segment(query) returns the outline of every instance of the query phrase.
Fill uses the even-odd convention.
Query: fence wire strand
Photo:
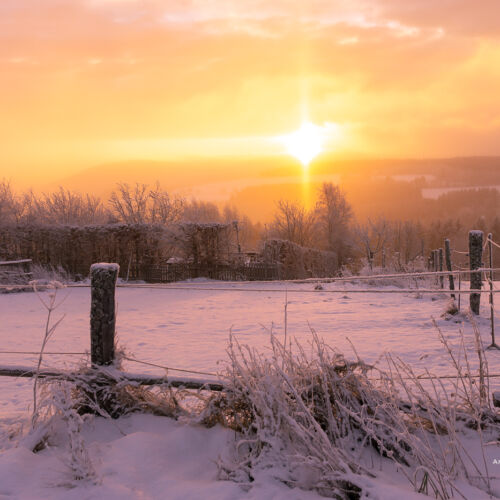
[[[439,289],[423,289],[415,288],[376,290],[378,289],[338,289],[334,290],[316,289],[273,289],[259,288],[249,289],[232,287],[228,288],[224,287],[204,287],[172,286],[140,286],[128,285],[119,287],[122,288],[149,289],[166,290],[176,290],[199,291],[232,292],[240,292],[249,293],[253,292],[268,293],[279,293],[284,294],[285,292],[292,293],[314,293],[318,294],[325,293],[343,294],[356,293],[366,293],[373,294],[379,293],[383,294],[402,293],[449,294],[451,290]],[[490,290],[455,290],[454,293],[466,294],[485,293],[490,293]]]
[[[159,368],[163,369],[167,371],[173,371],[189,373],[195,374],[212,376],[214,377],[218,377],[218,375],[214,373],[192,370],[175,368],[157,364],[136,359],[125,356],[122,356],[122,360],[123,359],[140,364]]]
[[[44,350],[43,354],[46,355],[89,355],[89,352],[45,352]],[[33,355],[40,355],[40,352],[28,351],[5,351],[1,350],[0,354],[12,354]]]

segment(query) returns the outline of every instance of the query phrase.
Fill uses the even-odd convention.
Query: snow
[[[35,454],[22,446],[5,451],[0,457],[0,496],[28,499],[118,499],[122,500],[142,498],[147,499],[169,499],[173,500],[204,499],[236,500],[241,498],[256,500],[264,498],[279,500],[318,499],[317,495],[310,492],[294,491],[276,481],[271,481],[246,493],[235,483],[216,480],[217,470],[214,460],[223,452],[228,441],[232,439],[232,433],[220,427],[208,430],[200,427],[187,426],[170,419],[148,415],[135,415],[115,421],[99,419],[84,429],[83,436],[94,464],[97,464],[99,485],[83,482],[77,487],[69,487],[68,473],[63,463],[64,455],[60,449],[65,442],[59,435],[51,447]]]
[[[427,188],[423,188],[421,190],[423,198],[433,199],[437,199],[443,195],[451,192],[462,191],[466,189],[468,190],[491,189],[495,189],[500,192],[500,185],[483,185],[481,186],[476,186],[471,188],[467,188],[462,186],[456,187],[449,187]]]
[[[94,270],[99,269],[107,271],[119,271],[119,265],[115,263],[94,263],[90,268],[91,273]]]
[[[197,281],[182,284],[188,289],[161,288],[118,288],[116,292],[118,342],[136,359],[168,367],[215,373],[221,370],[230,331],[243,343],[264,351],[268,348],[271,331],[280,338],[284,337],[285,299],[287,303],[287,336],[307,345],[313,329],[332,346],[353,357],[351,342],[365,362],[375,362],[388,351],[412,365],[418,374],[428,369],[438,375],[453,373],[432,322],[433,316],[451,345],[458,346],[462,327],[472,363],[474,346],[471,326],[464,316],[447,321],[441,317],[448,300],[447,296],[436,294],[417,298],[415,294],[379,294],[375,287],[372,293],[360,294],[348,293],[367,285],[348,282],[323,284],[324,290],[300,294],[301,289],[313,289],[315,284],[271,283],[231,283]],[[219,427],[207,429],[148,415],[136,415],[113,421],[96,419],[84,425],[84,439],[101,481],[99,485],[82,484],[72,489],[65,488],[65,440],[61,437],[48,448],[36,454],[21,446],[14,447],[21,425],[27,421],[32,398],[32,380],[1,377],[0,382],[0,449],[0,496],[19,498],[58,498],[275,499],[319,499],[316,493],[290,489],[270,476],[256,479],[254,487],[248,493],[232,482],[217,481],[215,462],[235,433]],[[35,293],[0,294],[0,323],[1,351],[37,351],[42,340],[46,311]],[[60,289],[57,294],[59,305],[53,319],[66,315],[46,350],[50,352],[86,352],[89,348],[90,288]],[[424,498],[412,492],[409,484],[390,471],[377,472],[377,477],[365,485],[372,499]],[[69,369],[88,357],[79,355],[46,355],[43,368]],[[0,365],[35,365],[36,355],[1,354]],[[489,343],[489,303],[483,294],[481,316],[477,319],[484,342]],[[163,369],[125,361],[125,371],[162,375]],[[490,373],[500,374],[500,351],[487,351]],[[499,446],[487,447],[488,464],[500,456]],[[500,378],[491,378],[490,391],[500,391]],[[474,488],[469,498],[488,498]],[[181,372],[169,371],[172,376],[184,376]],[[462,308],[468,304],[468,297],[463,296]],[[210,290],[189,289],[209,286]],[[490,474],[498,475],[493,464]],[[496,329],[500,332],[500,321],[496,321]],[[234,288],[230,293],[222,288]]]

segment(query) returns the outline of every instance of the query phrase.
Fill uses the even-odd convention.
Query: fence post
[[[497,345],[495,341],[494,311],[493,276],[493,256],[492,252],[493,250],[493,246],[492,242],[493,240],[493,236],[490,232],[488,235],[489,263],[490,273],[489,279],[490,283],[490,309],[491,331],[491,345],[487,348],[490,349],[495,348],[500,350],[500,346]]]
[[[469,250],[470,270],[473,271],[481,268],[482,264],[483,231],[473,230],[469,232]],[[481,272],[474,272],[470,274],[470,290],[480,290],[482,285]],[[471,310],[474,314],[479,315],[480,309],[480,300],[481,294],[471,293],[470,296],[470,306]]]
[[[461,308],[461,295],[463,294],[459,293],[458,296],[458,309],[460,312]],[[460,292],[461,290],[461,273],[459,273],[458,280],[459,280],[458,287],[458,291]]]
[[[91,281],[91,314],[90,318],[91,340],[91,363],[97,365],[108,365],[114,362],[114,345],[116,313],[115,304],[115,290],[119,269],[119,264],[99,263],[101,264],[93,264],[90,269]]]
[[[451,250],[450,241],[449,239],[445,239],[445,260],[447,271],[452,272]],[[452,291],[456,290],[455,289],[454,282],[454,278],[453,274],[449,274],[449,289]],[[452,293],[451,296],[454,300],[455,298],[455,294]]]
[[[444,268],[443,267],[443,249],[439,247],[438,254],[439,268],[439,272],[443,272]],[[441,274],[439,278],[440,284],[440,288],[443,289],[444,289],[444,276]]]
[[[439,268],[439,259],[438,250],[436,249],[434,250],[433,251],[433,260],[434,264],[433,268],[433,272],[437,272]],[[439,279],[436,275],[435,280],[435,281],[436,286],[439,282]]]

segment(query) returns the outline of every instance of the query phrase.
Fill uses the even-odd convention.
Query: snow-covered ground
[[[412,365],[418,374],[427,369],[438,375],[453,373],[432,322],[432,316],[453,345],[459,345],[461,325],[473,360],[474,344],[470,324],[465,319],[462,324],[441,318],[448,299],[441,295],[389,294],[352,292],[369,285],[352,283],[323,285],[324,290],[314,290],[314,284],[266,283],[245,284],[195,281],[162,288],[118,288],[117,293],[118,312],[117,325],[119,342],[135,359],[175,368],[216,372],[221,369],[230,331],[242,342],[262,350],[268,349],[270,330],[283,339],[286,301],[287,335],[306,345],[313,329],[331,345],[351,356],[353,344],[361,358],[372,363],[386,352],[390,352]],[[165,418],[137,415],[112,422],[97,420],[85,427],[85,438],[93,458],[100,463],[101,486],[84,486],[71,490],[56,486],[63,483],[61,458],[57,446],[35,455],[22,446],[4,451],[0,456],[0,498],[214,498],[297,499],[318,498],[313,492],[292,491],[278,482],[266,481],[245,492],[233,483],[217,482],[214,460],[234,434],[228,430],[192,428]],[[0,351],[37,351],[42,339],[46,312],[35,293],[0,294]],[[58,292],[58,297],[64,300],[55,313],[55,318],[66,315],[46,350],[52,352],[83,352],[89,349],[90,288],[69,288]],[[9,448],[9,437],[28,416],[32,399],[32,380],[1,377],[0,382],[0,445]],[[408,483],[392,484],[390,477],[382,489],[374,482],[371,498],[387,499],[413,496]],[[46,355],[44,367],[67,368],[81,360],[82,355],[62,356]],[[0,365],[34,365],[36,355],[1,354]],[[479,324],[484,343],[489,343],[489,306],[484,295]],[[162,369],[126,361],[124,369],[135,372],[163,374]],[[490,373],[500,374],[500,351],[487,351]],[[500,459],[500,448],[491,445],[487,460]],[[500,387],[500,377],[491,380],[491,390]],[[467,305],[468,297],[462,297],[462,305]],[[491,474],[500,475],[496,470],[492,464]],[[25,469],[34,471],[25,478]],[[480,498],[476,492],[469,498]],[[179,291],[178,286],[191,288]],[[500,335],[500,320],[496,328]]]

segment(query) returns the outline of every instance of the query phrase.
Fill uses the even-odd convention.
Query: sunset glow
[[[500,41],[498,25],[500,6],[498,0],[484,0],[479,8],[475,2],[367,0],[325,2],[321,0],[234,1],[112,0],[3,0],[0,9],[0,107],[2,111],[0,161],[3,174],[14,181],[42,185],[49,180],[57,182],[84,169],[105,163],[138,160],[170,161],[188,158],[237,156],[244,158],[290,153],[306,165],[321,151],[339,158],[364,157],[428,157],[500,154],[500,102],[494,98],[500,85]],[[323,143],[314,134],[305,142],[270,147],[270,139],[299,128],[300,134],[312,134],[302,124],[305,106],[311,124],[341,123],[342,138],[333,140],[327,129]]]

